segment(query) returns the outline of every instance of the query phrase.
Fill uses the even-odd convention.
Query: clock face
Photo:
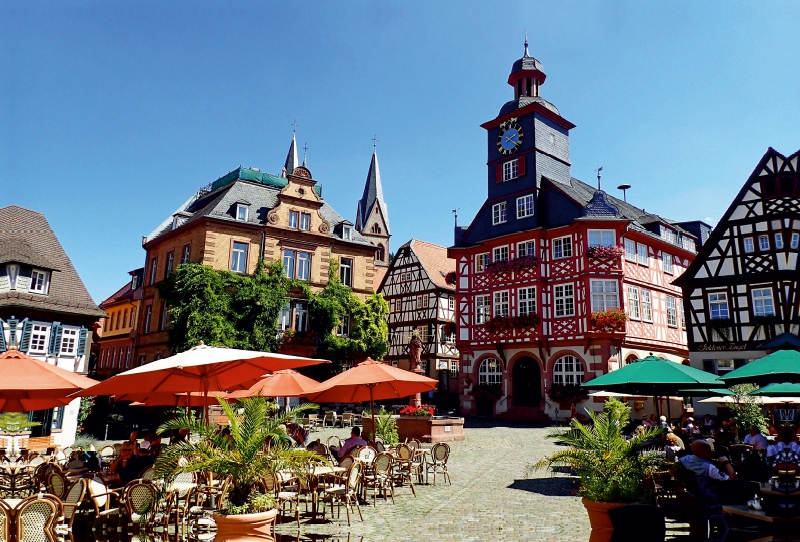
[[[501,128],[500,134],[498,135],[497,146],[500,153],[507,155],[516,151],[521,145],[523,141],[524,133],[522,128],[517,122],[510,122]]]

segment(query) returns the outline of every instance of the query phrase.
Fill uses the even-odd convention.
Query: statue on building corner
[[[421,367],[421,355],[423,344],[418,330],[415,329],[412,333],[412,336],[408,344],[409,352],[409,369],[416,372]]]

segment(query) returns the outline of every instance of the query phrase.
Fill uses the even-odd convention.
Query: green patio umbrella
[[[683,397],[709,397],[732,396],[736,393],[724,388],[698,388],[696,389],[684,389],[678,390],[677,395]]]
[[[796,398],[800,398],[800,384],[784,382],[782,383],[777,383],[769,384],[750,393],[749,395],[756,396],[778,398],[786,398],[788,402],[796,402]]]
[[[726,386],[745,383],[750,383],[764,386],[774,383],[800,383],[800,352],[789,350],[781,350],[753,361],[721,377],[725,382]]]

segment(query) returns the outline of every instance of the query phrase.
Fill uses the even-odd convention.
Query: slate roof
[[[15,291],[0,292],[0,307],[15,307],[53,311],[64,313],[101,317],[106,315],[95,303],[43,214],[13,205],[0,208],[0,251],[5,247],[14,250],[29,250],[28,254],[37,258],[45,258],[49,263],[45,268],[58,270],[51,273],[50,287],[48,295],[32,294]],[[9,261],[19,257],[0,253],[0,261]]]
[[[517,99],[514,99],[504,104],[501,108],[498,116],[502,116],[515,110],[529,105],[532,103],[539,103],[549,110],[560,116],[560,113],[556,106],[539,96],[521,96]]]
[[[649,230],[644,226],[656,223],[664,223],[675,229],[676,232],[694,239],[694,235],[679,226],[676,221],[664,218],[659,215],[647,212],[613,196],[601,191],[604,197],[604,201],[617,209],[619,218],[631,220],[631,229],[651,237],[666,241],[661,236]],[[597,189],[575,178],[570,178],[570,184],[555,182],[551,183],[584,207],[588,206],[595,196]],[[677,242],[675,246],[680,246]]]
[[[362,198],[358,201],[356,227],[362,230],[376,203],[380,205],[386,227],[386,234],[390,236],[390,231],[388,209],[383,197],[382,186],[377,155],[374,151],[371,161]]]
[[[542,63],[533,57],[530,56],[527,52],[524,56],[513,63],[511,71],[511,75],[521,70],[535,70],[543,72],[543,67]]]
[[[0,240],[0,263],[17,263],[42,268],[48,270],[58,270],[56,265],[49,258],[32,247],[30,243],[21,238],[9,238]]]
[[[456,260],[447,257],[447,248],[427,242],[416,239],[412,239],[402,247],[409,246],[417,256],[428,275],[437,287],[449,290],[455,291],[455,285],[446,284],[446,275],[450,272],[456,272]]]
[[[181,212],[184,217],[181,226],[206,217],[238,223],[234,215],[236,202],[249,202],[248,223],[261,226],[265,225],[268,212],[279,204],[280,187],[256,181],[237,178],[231,182],[206,194],[198,193],[187,201],[175,214]],[[342,229],[336,226],[347,221],[325,202],[319,211],[323,217],[331,226],[329,237],[342,239]],[[146,238],[148,242],[173,230],[171,216]],[[372,246],[370,242],[354,229],[351,232],[351,242],[359,244]]]

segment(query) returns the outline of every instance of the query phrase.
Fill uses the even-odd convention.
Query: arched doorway
[[[523,357],[515,362],[512,373],[513,389],[513,405],[517,407],[537,407],[541,406],[541,373],[539,365],[535,359],[528,357]]]

